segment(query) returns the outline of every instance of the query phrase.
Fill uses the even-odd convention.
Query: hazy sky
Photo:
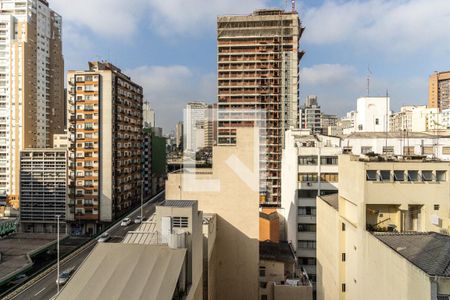
[[[306,28],[300,46],[306,53],[301,62],[301,103],[310,94],[318,95],[323,112],[341,115],[355,107],[357,97],[366,95],[366,81],[369,65],[372,74],[371,95],[384,95],[388,89],[394,111],[404,104],[425,104],[427,100],[427,78],[434,70],[450,70],[450,0],[360,0],[346,1],[340,0],[318,1],[296,1],[302,23]],[[89,60],[107,59],[118,66],[144,87],[145,96],[156,111],[158,126],[164,127],[166,132],[174,128],[176,122],[182,119],[182,108],[190,100],[216,101],[216,16],[227,14],[246,14],[258,8],[269,7],[290,7],[290,1],[249,0],[50,0],[50,6],[63,16],[63,37],[66,69],[85,69]]]

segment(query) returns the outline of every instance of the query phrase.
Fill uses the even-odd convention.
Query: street
[[[54,270],[42,278],[16,296],[8,299],[24,299],[47,300],[56,295],[57,291],[56,278],[56,270]],[[67,261],[60,265],[60,272],[73,267],[77,269],[98,243],[93,241],[88,243],[85,249],[72,257]],[[108,230],[106,231],[113,237],[108,242],[113,243],[115,242],[120,243],[127,233],[127,232],[135,230],[139,225],[133,223],[126,227],[121,227],[119,222]],[[144,217],[149,218],[155,211],[155,205],[163,200],[165,196],[164,193],[160,193],[150,201],[144,204]],[[140,207],[127,216],[133,220],[140,215]]]

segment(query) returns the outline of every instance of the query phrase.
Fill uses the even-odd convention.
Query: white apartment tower
[[[64,66],[62,53],[61,32],[61,17],[49,8],[47,0],[0,0],[0,197],[5,197],[14,206],[19,206],[20,151],[26,148],[44,148],[52,146],[54,134],[64,133]]]

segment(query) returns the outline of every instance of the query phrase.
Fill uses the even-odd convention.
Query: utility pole
[[[57,275],[57,282],[56,280],[57,286],[57,295],[59,295],[60,288],[59,283],[60,265],[60,238],[59,229],[60,221],[59,223],[60,217],[60,215],[56,215],[57,221]]]
[[[141,222],[143,218],[143,204],[144,200],[143,202],[144,198],[144,180],[143,178],[141,185]]]

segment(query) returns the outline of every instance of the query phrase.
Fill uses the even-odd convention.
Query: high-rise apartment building
[[[102,224],[110,222],[134,204],[140,201],[141,186],[142,132],[143,116],[142,112],[143,100],[143,89],[135,83],[117,67],[107,62],[90,62],[88,71],[68,71],[68,86],[70,149],[69,198],[67,219],[72,222],[72,233],[94,233],[102,228]]]
[[[208,122],[208,104],[204,102],[194,101],[196,102],[189,102],[186,106],[184,113],[184,150],[190,153],[194,153],[201,149],[205,147],[205,138],[208,138],[207,130]]]
[[[318,103],[317,96],[307,96],[305,103],[301,108],[301,129],[310,129],[314,133],[322,133],[321,115],[322,117],[321,109]]]
[[[299,124],[298,106],[299,82],[299,64],[302,54],[299,50],[299,42],[303,29],[296,11],[288,12],[281,10],[271,9],[254,11],[251,15],[241,16],[219,16],[217,22],[218,59],[218,145],[231,144],[236,143],[236,128],[241,127],[254,126],[261,116],[252,117],[252,112],[258,111],[263,112],[265,121],[265,141],[266,150],[260,159],[264,166],[262,170],[266,183],[264,194],[261,202],[280,203],[281,154],[284,138],[284,132],[291,127],[297,128]]]
[[[442,110],[450,108],[450,71],[446,71],[444,72],[436,72],[432,74],[429,78],[429,93],[428,106],[431,108],[438,108]]]
[[[47,233],[56,232],[57,216],[60,215],[60,227],[65,228],[65,220],[67,185],[67,149],[26,149],[21,151],[20,164],[20,179],[21,184],[20,191],[20,221],[22,226],[22,230],[26,232]]]
[[[51,147],[53,142],[53,134],[64,133],[64,65],[62,53],[61,30],[62,22],[61,17],[50,8],[47,0],[0,0],[0,63],[0,197],[6,197],[14,207],[19,205],[20,183],[20,151],[26,148],[42,148]]]

